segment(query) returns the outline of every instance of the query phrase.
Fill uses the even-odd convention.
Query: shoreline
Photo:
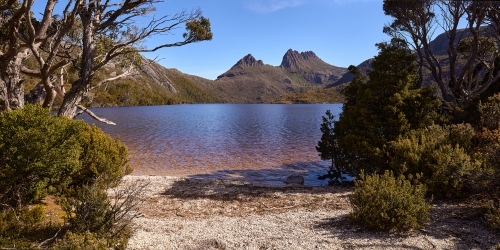
[[[138,209],[142,216],[132,221],[133,234],[126,249],[293,249],[343,249],[348,248],[397,249],[494,249],[495,244],[500,244],[498,232],[488,229],[477,215],[477,208],[454,202],[440,202],[433,204],[430,223],[422,229],[404,233],[389,233],[368,231],[348,221],[348,215],[351,210],[348,199],[353,189],[348,187],[308,186],[275,186],[228,180],[210,179],[199,179],[165,176],[128,175],[124,178],[121,187],[141,183],[148,183],[141,196],[144,202]]]

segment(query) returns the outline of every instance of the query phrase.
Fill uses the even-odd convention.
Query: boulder
[[[298,184],[302,185],[304,184],[304,180],[303,176],[297,175],[291,175],[289,176],[283,181],[287,184]]]

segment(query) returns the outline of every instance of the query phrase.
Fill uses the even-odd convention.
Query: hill
[[[345,68],[335,67],[324,62],[311,51],[300,53],[290,49],[284,54],[281,66],[273,66],[265,64],[262,60],[257,60],[250,53],[238,61],[232,68],[220,75],[214,83],[215,86],[221,94],[223,99],[233,103],[265,103],[274,102],[283,95],[307,93],[307,91],[323,89],[328,84],[337,81],[348,70]],[[331,102],[324,99],[312,101],[315,102]]]

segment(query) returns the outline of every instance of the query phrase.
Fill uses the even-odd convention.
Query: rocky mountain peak
[[[290,49],[284,54],[282,62],[280,66],[282,68],[293,70],[303,69],[308,67],[311,63],[316,63],[315,61],[321,60],[316,56],[315,52],[309,51],[303,52],[299,52],[295,50]]]
[[[264,65],[262,60],[257,60],[250,54],[248,54],[237,62],[235,66],[247,67],[251,67],[260,66]]]

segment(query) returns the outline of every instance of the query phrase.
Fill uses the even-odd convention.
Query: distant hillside
[[[226,101],[220,98],[220,94],[214,90],[210,80],[195,76],[185,74],[175,69],[168,69],[149,59],[143,58],[142,63],[136,66],[136,73],[134,76],[123,78],[100,87],[90,97],[85,104],[88,106],[125,106],[148,105],[176,104],[183,103],[220,103]],[[116,75],[122,72],[120,68],[115,64],[111,63],[102,71],[98,74],[96,78],[103,78]]]
[[[284,95],[295,93],[305,93],[307,90],[320,89],[324,88],[328,83],[332,83],[338,80],[348,70],[345,68],[335,67],[324,62],[311,51],[300,53],[290,49],[286,53],[283,57],[282,64],[278,67],[265,64],[262,60],[257,60],[250,53],[241,59],[230,69],[218,77],[214,84],[221,94],[223,99],[236,103],[265,103],[274,102]],[[321,99],[317,102],[323,102]]]
[[[291,73],[298,75],[305,79],[310,83],[319,84],[327,84],[336,82],[341,76],[347,72],[347,69],[345,68],[333,66],[322,61],[314,52],[310,51],[302,52],[300,53],[291,49],[289,49],[283,57],[280,67]]]

